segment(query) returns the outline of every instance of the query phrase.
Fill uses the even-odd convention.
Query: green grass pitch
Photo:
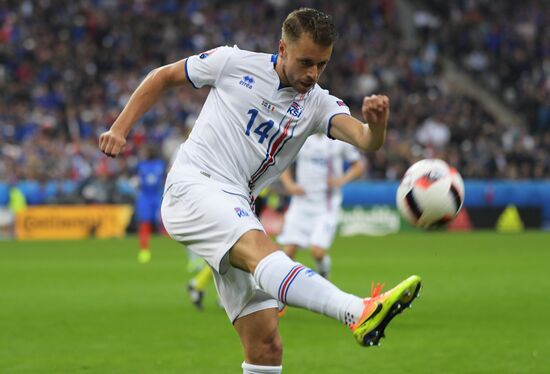
[[[332,280],[344,290],[361,295],[369,294],[372,280],[384,282],[387,289],[411,274],[421,274],[425,286],[414,306],[389,324],[381,347],[363,348],[356,344],[347,328],[328,318],[292,307],[280,322],[285,351],[283,369],[287,373],[550,373],[550,233],[501,234],[481,232],[456,234],[438,233],[409,233],[377,238],[364,237],[338,238],[332,250],[333,266]],[[0,373],[239,373],[242,356],[238,339],[222,310],[217,306],[213,286],[207,291],[204,313],[196,311],[187,299],[185,284],[190,275],[186,271],[186,253],[176,242],[160,237],[152,240],[153,260],[147,265],[139,265],[136,258],[137,238],[126,239],[47,242],[24,242],[0,241]],[[308,253],[301,253],[299,260],[311,265]]]

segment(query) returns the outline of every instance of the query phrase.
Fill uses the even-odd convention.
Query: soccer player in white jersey
[[[115,157],[122,151],[131,127],[161,96],[166,89],[185,84],[210,87],[209,95],[188,139],[180,149],[176,160],[168,174],[161,210],[164,225],[171,237],[205,259],[213,269],[217,291],[228,316],[240,338],[244,354],[243,373],[281,373],[282,345],[278,330],[277,310],[280,303],[305,308],[334,318],[349,326],[356,340],[366,346],[377,344],[388,322],[415,298],[420,288],[420,277],[412,276],[383,294],[377,287],[370,297],[363,298],[343,292],[327,280],[286,256],[267,235],[251,208],[255,195],[276,178],[290,165],[308,136],[321,131],[330,137],[344,141],[366,151],[378,150],[384,142],[389,113],[389,99],[385,96],[370,96],[364,98],[361,110],[365,123],[351,116],[347,106],[319,86],[317,82],[331,56],[336,33],[332,20],[322,12],[305,8],[290,13],[284,21],[277,54],[272,55],[241,50],[236,47],[220,47],[153,70],[138,87],[111,128],[99,136],[99,149],[108,156]]]
[[[296,181],[292,176],[290,168],[283,172],[280,179],[287,191],[293,196],[285,216],[283,229],[277,240],[279,244],[283,245],[283,250],[289,257],[294,258],[298,248],[310,248],[317,265],[317,271],[321,276],[328,278],[331,265],[331,259],[327,252],[332,244],[337,227],[342,199],[341,187],[347,183],[361,176],[364,170],[364,164],[359,153],[356,148],[347,143],[332,140],[320,133],[309,137],[298,154],[296,161]],[[344,172],[344,161],[350,164],[348,169]]]

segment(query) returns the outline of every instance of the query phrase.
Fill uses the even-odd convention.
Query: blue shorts
[[[136,215],[138,222],[160,222],[160,204],[162,199],[162,195],[158,194],[152,195],[139,193],[136,200]]]

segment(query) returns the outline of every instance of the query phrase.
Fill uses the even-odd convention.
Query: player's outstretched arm
[[[100,135],[99,140],[99,147],[102,152],[111,157],[116,157],[124,148],[126,141],[126,137],[134,123],[158,101],[164,91],[171,87],[181,85],[188,81],[185,71],[185,59],[180,61],[160,67],[151,71],[132,94],[128,102],[109,130]]]
[[[330,136],[336,139],[344,141],[353,145],[364,151],[374,151],[379,149],[385,141],[386,131],[389,115],[389,97],[382,95],[371,95],[363,99],[362,110],[363,119],[367,122],[364,123],[348,115],[337,115],[332,118],[331,123]]]

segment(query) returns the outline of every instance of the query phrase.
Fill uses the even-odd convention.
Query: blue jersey
[[[160,217],[159,213],[161,198],[163,190],[165,171],[166,165],[164,161],[160,159],[155,159],[151,160],[143,160],[138,163],[137,169],[140,182],[139,191],[136,200],[136,214],[139,222],[158,222]]]
[[[154,195],[162,194],[164,184],[164,180],[166,165],[164,161],[160,159],[155,159],[151,160],[143,160],[139,162],[137,167],[140,184],[139,190],[141,194]]]

